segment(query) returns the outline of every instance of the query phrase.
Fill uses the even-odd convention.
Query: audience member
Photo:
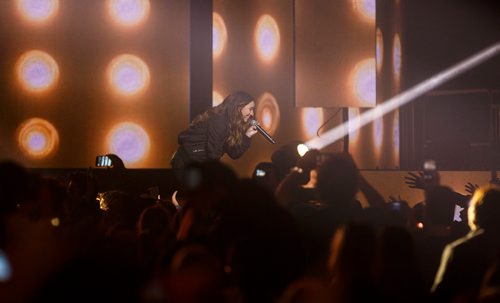
[[[468,213],[468,218],[471,231],[465,236],[452,243],[447,245],[443,253],[441,264],[437,273],[432,290],[435,298],[440,302],[473,302],[477,296],[482,282],[486,272],[493,262],[498,253],[500,245],[500,203],[500,187],[490,185],[477,189],[470,202]]]

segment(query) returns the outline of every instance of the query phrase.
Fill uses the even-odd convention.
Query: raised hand
[[[425,187],[423,172],[421,171],[420,170],[417,174],[412,172],[408,172],[408,175],[404,177],[405,179],[405,184],[407,184],[409,188],[411,188],[424,189]]]
[[[465,190],[468,194],[468,195],[472,196],[477,188],[480,187],[476,184],[472,184],[471,182],[467,182],[465,185]]]

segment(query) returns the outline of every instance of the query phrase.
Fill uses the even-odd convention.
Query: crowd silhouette
[[[90,172],[70,172],[64,180],[37,174],[17,163],[7,160],[0,163],[0,302],[136,302],[140,303],[181,302],[263,303],[384,302],[500,302],[500,188],[492,182],[481,186],[468,184],[468,196],[458,194],[435,178],[428,183],[420,173],[407,175],[407,185],[425,191],[425,200],[411,207],[406,201],[385,198],[363,177],[351,156],[346,153],[323,154],[311,149],[303,157],[259,163],[250,178],[241,178],[228,166],[216,160],[190,163],[185,169],[177,200],[163,199],[144,188],[142,193],[129,191],[121,176],[125,168],[120,166],[112,187],[104,189]],[[454,220],[457,210],[463,212],[462,221]],[[362,194],[368,203],[364,208],[358,199]]]

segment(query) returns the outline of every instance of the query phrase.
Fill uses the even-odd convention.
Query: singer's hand
[[[246,132],[246,136],[250,138],[257,133],[257,127],[253,125],[249,127]]]

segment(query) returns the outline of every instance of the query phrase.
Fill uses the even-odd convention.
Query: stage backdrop
[[[0,1],[0,89],[1,99],[0,122],[0,157],[16,160],[30,167],[93,167],[96,154],[117,153],[129,167],[167,167],[171,155],[177,146],[176,138],[178,131],[188,124],[188,106],[189,2],[172,0],[158,1],[113,1],[93,0],[77,1],[40,0],[36,1]]]

